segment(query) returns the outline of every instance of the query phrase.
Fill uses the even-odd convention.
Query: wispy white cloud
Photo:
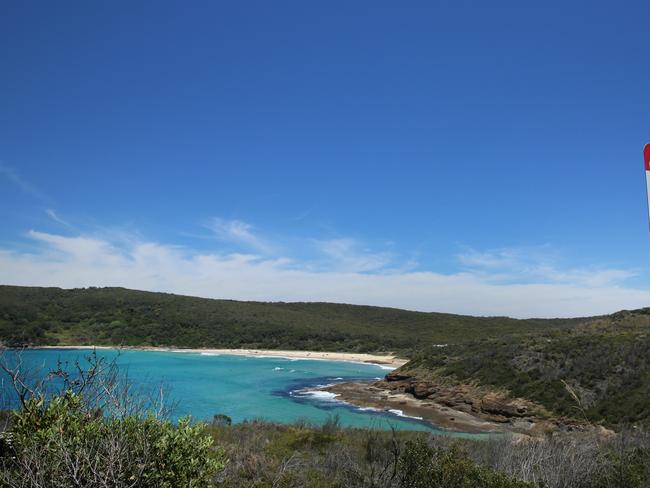
[[[229,220],[215,217],[206,222],[206,227],[213,232],[218,239],[244,245],[248,247],[268,255],[274,251],[274,247],[264,239],[253,232],[253,226],[245,222],[238,220]]]
[[[112,263],[116,263],[118,259],[122,259],[122,254],[115,245],[109,242],[94,238],[81,236],[69,237],[48,233],[30,230],[27,235],[34,240],[46,245],[41,254],[41,257],[47,255],[49,259],[64,263],[71,262],[79,263],[106,262],[108,258]]]
[[[326,263],[329,267],[340,271],[361,272],[377,271],[386,267],[391,261],[389,253],[378,253],[362,248],[361,244],[354,239],[348,238],[336,238],[338,239],[320,240],[315,241],[317,247],[320,252],[326,259]]]
[[[582,268],[562,266],[560,255],[549,246],[536,246],[538,247],[504,248],[485,251],[479,251],[468,248],[457,256],[460,263],[471,273],[483,276],[494,282],[560,283],[575,284],[590,287],[596,287],[620,284],[626,280],[637,275],[635,270],[593,266]]]
[[[67,236],[30,230],[28,236],[39,244],[37,252],[0,249],[0,282],[5,284],[72,287],[95,286],[117,286],[209,297],[251,300],[326,301],[391,306],[417,310],[486,315],[508,315],[520,317],[578,316],[605,313],[626,308],[637,308],[650,304],[650,291],[626,286],[616,282],[624,277],[606,269],[587,276],[589,270],[569,270],[561,278],[547,279],[541,272],[535,280],[523,282],[496,280],[494,276],[503,274],[501,267],[516,267],[517,260],[507,253],[464,255],[465,270],[447,274],[428,271],[390,270],[383,266],[386,261],[372,256],[357,263],[364,249],[356,243],[330,241],[322,250],[344,263],[353,249],[353,266],[323,268],[304,261],[283,257],[267,257],[259,253],[202,252],[138,238],[117,241],[87,235]]]
[[[54,210],[50,209],[46,209],[45,212],[52,220],[60,224],[70,228],[73,227],[69,223],[60,217]]]
[[[42,192],[19,174],[18,171],[0,161],[0,175],[23,192],[43,202],[48,202],[50,201],[49,197]]]
[[[297,222],[305,219],[311,214],[312,210],[311,208],[308,209],[301,212],[290,220],[295,221]]]

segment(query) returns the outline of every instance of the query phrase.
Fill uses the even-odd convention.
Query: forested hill
[[[397,371],[401,376],[412,376],[411,382],[420,384],[420,389],[436,391],[436,384],[466,384],[479,385],[494,391],[508,392],[513,397],[522,397],[540,404],[553,414],[599,422],[603,421],[610,425],[650,424],[650,308],[623,312],[592,319],[569,329],[549,329],[538,333],[473,341],[441,348],[424,348],[413,355],[411,361]]]
[[[431,344],[463,343],[470,340],[527,334],[532,332],[572,328],[588,319],[537,319],[519,320],[503,317],[476,317],[448,314],[415,312],[389,308],[326,303],[273,303],[207,299],[118,288],[94,288],[76,289],[0,286],[0,341],[7,345],[100,345],[253,348],[377,352],[385,351],[406,352]]]

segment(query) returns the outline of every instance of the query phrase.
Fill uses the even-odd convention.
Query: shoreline
[[[381,389],[371,382],[344,382],[323,387],[319,390],[335,395],[335,400],[357,407],[381,412],[400,413],[396,415],[423,421],[435,428],[451,433],[464,434],[503,434],[522,435],[522,432],[507,425],[489,421],[478,416],[448,407],[431,400],[423,401],[405,393],[399,393]]]
[[[159,347],[151,346],[103,346],[81,345],[58,345],[54,346],[35,346],[28,349],[77,349],[81,350],[102,349],[115,349],[160,352],[193,353],[255,357],[271,357],[292,359],[325,360],[379,365],[388,369],[395,369],[405,364],[409,360],[398,358],[393,355],[383,355],[359,353],[312,351],[277,350],[243,349],[192,348]]]
[[[423,422],[434,428],[451,433],[470,434],[492,434],[514,433],[505,426],[490,422],[470,414],[449,408],[432,401],[424,402],[404,393],[391,392],[378,388],[371,382],[355,382],[334,383],[314,390],[331,393],[337,401],[352,407],[387,413]],[[116,350],[185,353],[212,355],[226,355],[235,356],[337,361],[377,365],[389,371],[399,367],[409,361],[390,355],[313,351],[245,349],[201,348],[186,348],[143,346],[125,346],[57,345],[55,346],[36,346],[28,349],[55,350]]]

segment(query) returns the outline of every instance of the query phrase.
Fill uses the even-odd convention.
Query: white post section
[[[645,175],[646,173],[646,187],[647,191],[648,209],[648,213],[649,225],[650,227],[650,171],[646,170]]]
[[[649,226],[650,224],[650,142],[644,146],[644,160],[645,164],[646,184],[647,196],[648,208],[648,212]]]

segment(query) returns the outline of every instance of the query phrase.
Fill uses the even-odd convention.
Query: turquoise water
[[[382,366],[335,361],[265,357],[251,357],[179,352],[133,351],[98,350],[96,354],[109,358],[116,358],[122,373],[127,373],[130,383],[153,386],[163,384],[170,398],[177,405],[172,415],[175,419],[190,413],[194,419],[209,420],[216,414],[226,414],[236,422],[258,419],[287,423],[302,419],[318,425],[333,415],[338,415],[343,426],[439,431],[426,423],[387,412],[367,411],[337,401],[326,394],[313,391],[320,385],[360,379],[373,379],[383,377],[387,371]],[[57,360],[72,362],[89,356],[89,350],[48,349],[44,350],[30,350],[22,352],[25,367],[39,367],[44,373],[56,367]]]

